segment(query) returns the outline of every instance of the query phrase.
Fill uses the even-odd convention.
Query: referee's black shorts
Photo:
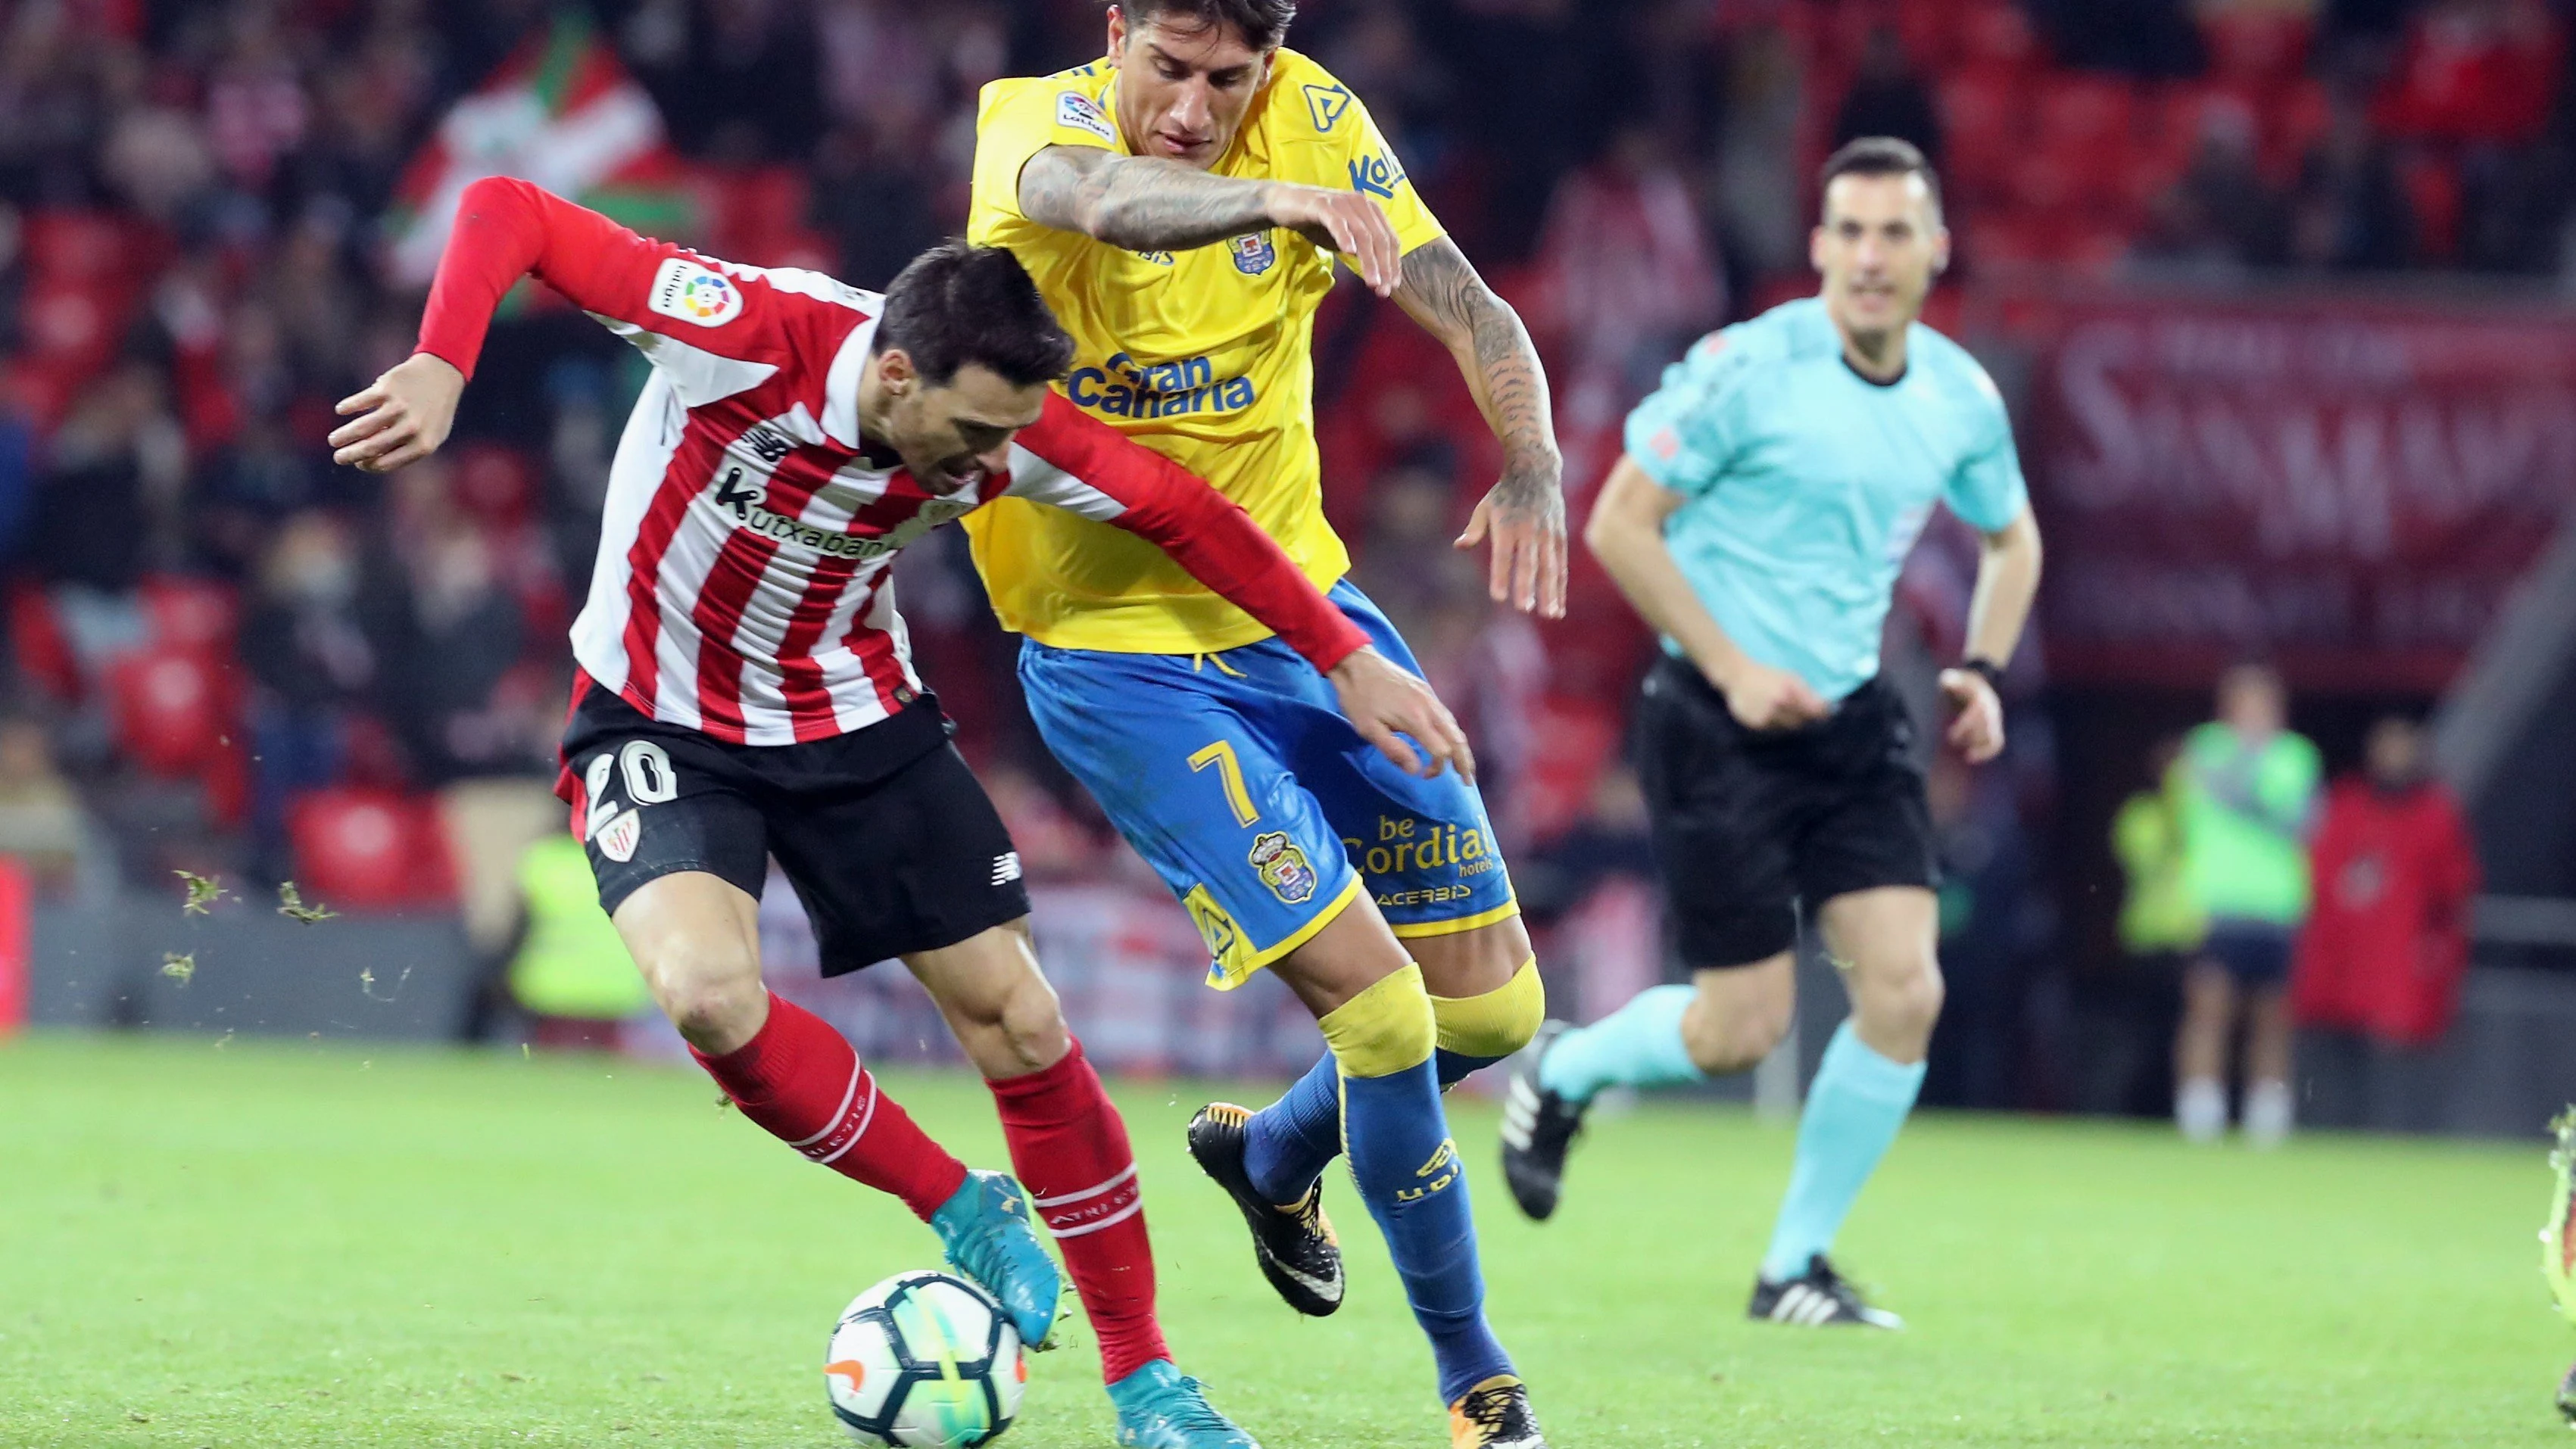
[[[888,720],[833,738],[786,745],[740,746],[644,716],[613,692],[585,682],[562,741],[565,762],[577,784],[575,808],[604,909],[611,913],[640,887],[673,872],[706,871],[758,898],[773,855],[808,912],[824,976],[843,974],[894,956],[951,946],[1030,911],[1019,860],[988,795],[948,739],[949,726],[933,698],[924,696]]]
[[[1795,944],[1799,904],[1811,910],[1835,896],[1878,886],[1935,886],[1937,873],[1923,772],[1913,757],[1914,727],[1895,691],[1876,678],[1842,700],[1828,719],[1793,731],[1755,732],[1735,721],[1722,696],[1694,666],[1665,655],[1645,681],[1639,716],[1640,775],[1681,956],[1693,968],[1745,967],[1776,955]]]

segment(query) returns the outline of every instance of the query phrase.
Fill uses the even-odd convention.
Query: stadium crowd
[[[424,279],[402,246],[443,168],[463,165],[457,106],[511,86],[560,113],[563,88],[633,77],[664,131],[617,180],[617,215],[740,262],[816,266],[868,287],[963,222],[977,88],[1096,55],[1102,20],[1091,0],[917,6],[882,0],[224,0],[13,0],[0,4],[0,558],[6,558],[9,656],[0,745],[0,848],[28,857],[49,890],[95,894],[193,869],[302,880],[350,908],[464,905],[481,942],[506,941],[517,848],[557,817],[547,790],[570,667],[563,631],[586,586],[610,450],[641,365],[585,319],[532,298],[502,327],[450,453],[383,480],[328,465],[331,405],[410,351]],[[1967,287],[2043,271],[2453,270],[2575,277],[2563,7],[2536,0],[2177,0],[2119,5],[2005,0],[1311,0],[1291,36],[1364,97],[1441,219],[1530,321],[1551,367],[1573,517],[1616,453],[1618,421],[1692,336],[1803,290],[1814,161],[1854,134],[1906,135],[1942,163]],[[1594,566],[1579,560],[1571,619],[1545,626],[1486,607],[1474,562],[1447,543],[1492,476],[1494,446],[1434,342],[1345,287],[1319,324],[1317,389],[1329,511],[1355,549],[1358,578],[1421,651],[1434,682],[1473,731],[1533,916],[1652,957],[1640,804],[1619,752],[1627,695],[1652,643]],[[1932,792],[1954,873],[1945,904],[1953,1015],[1934,1051],[1932,1099],[2001,1105],[2019,1090],[2010,1051],[2058,932],[2039,845],[2053,786],[2035,663],[2014,674],[2029,741],[1984,775],[1937,763]],[[1037,744],[957,531],[907,557],[900,587],[919,656],[1039,878],[1118,878],[1138,869]],[[1972,544],[1936,533],[1899,596],[1917,659],[1954,650]]]

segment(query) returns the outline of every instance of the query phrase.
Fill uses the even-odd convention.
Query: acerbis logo
[[[1395,200],[1395,188],[1407,180],[1406,174],[1390,150],[1376,156],[1352,160],[1348,166],[1351,185],[1355,191],[1373,194],[1390,201]]]
[[[1104,367],[1079,368],[1066,379],[1066,394],[1077,406],[1111,417],[1149,419],[1200,413],[1240,412],[1257,401],[1256,389],[1248,377],[1214,378],[1211,361],[1205,356],[1161,364],[1142,364],[1123,351],[1109,358]]]
[[[1311,83],[1303,86],[1303,93],[1310,107],[1310,116],[1318,133],[1329,133],[1354,100],[1347,88],[1337,84],[1329,86]]]
[[[657,270],[648,297],[649,311],[700,326],[719,327],[737,318],[744,308],[744,295],[736,283],[712,269],[683,257],[667,258]]]

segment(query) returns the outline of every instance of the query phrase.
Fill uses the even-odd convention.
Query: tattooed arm
[[[1457,546],[1472,549],[1490,532],[1495,544],[1488,577],[1490,597],[1551,618],[1563,617],[1567,551],[1560,456],[1554,439],[1548,385],[1534,347],[1516,312],[1489,289],[1452,240],[1442,236],[1402,256],[1400,284],[1393,296],[1409,315],[1447,346],[1505,453],[1504,475],[1476,509]]]
[[[1400,250],[1393,227],[1377,204],[1355,193],[1274,181],[1221,177],[1169,159],[1121,155],[1088,146],[1050,145],[1033,155],[1020,172],[1017,195],[1022,214],[1047,227],[1076,232],[1126,250],[1185,251],[1274,227],[1290,228],[1351,259],[1365,282],[1380,295],[1390,295],[1397,286]]]

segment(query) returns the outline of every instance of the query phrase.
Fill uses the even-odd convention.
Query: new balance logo
[[[1015,850],[995,857],[990,885],[1001,886],[1021,879],[1023,872],[1020,858]]]

